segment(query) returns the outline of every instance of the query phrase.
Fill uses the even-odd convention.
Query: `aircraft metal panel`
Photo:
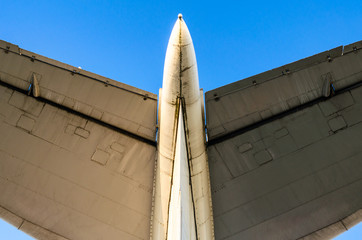
[[[362,132],[362,86],[355,86],[354,88],[298,111],[286,115],[273,121],[264,123],[240,134],[208,146],[208,151],[215,223],[215,233],[216,239],[261,239],[265,238],[280,239],[298,239],[337,222],[362,208],[362,194],[360,190],[362,185],[362,142],[361,138]],[[324,238],[329,234],[338,234],[331,230],[325,232]]]
[[[343,51],[344,53],[348,53],[354,51],[356,51],[362,48],[362,41],[360,41],[344,46],[344,50]]]
[[[233,91],[237,91],[252,86],[254,81],[259,83],[274,79],[278,77],[298,71],[323,62],[328,61],[328,55],[332,60],[340,56],[341,56],[343,47],[342,46],[311,56],[283,66],[267,71],[233,83],[217,88],[208,92],[208,98],[213,96],[216,92],[218,96],[227,94]]]
[[[0,156],[0,206],[7,211],[1,211],[1,217],[17,225],[20,217],[24,223],[20,229],[34,236],[47,236],[49,231],[67,239],[148,239],[149,235],[155,154],[156,150],[154,146],[122,133],[75,113],[71,113],[5,86],[0,86]],[[9,214],[14,217],[8,219]]]
[[[312,201],[307,205],[301,205],[282,215],[275,216],[274,218],[266,220],[259,225],[253,226],[246,230],[235,234],[231,236],[222,239],[262,239],[266,238],[275,239],[297,239],[303,237],[309,229],[319,230],[329,226],[334,223],[354,213],[355,209],[360,209],[361,207],[360,199],[356,198],[356,193],[359,192],[362,186],[362,181],[358,181],[353,183],[326,196],[322,196],[319,198]],[[334,229],[338,232],[330,233],[333,237],[341,233],[338,229]],[[320,236],[320,239],[329,239],[328,236]],[[306,216],[305,212],[310,212],[310,214]],[[282,230],[275,230],[277,229],[281,229],[282,226]],[[332,221],[329,219],[335,219]]]
[[[0,41],[0,48],[4,49],[0,53],[0,81],[21,89],[28,92],[37,85],[37,96],[83,114],[99,120],[152,141],[155,141],[155,134],[157,107],[157,95],[150,93],[100,76],[56,61],[19,48],[16,49],[12,44]],[[4,50],[11,46],[8,51]]]
[[[196,58],[191,36],[181,14],[179,14],[178,19],[175,24],[170,37],[166,53],[162,93],[162,98],[160,98],[159,119],[158,151],[157,164],[155,171],[155,180],[151,234],[151,239],[174,239],[174,235],[168,232],[172,228],[168,228],[173,220],[171,208],[170,196],[175,196],[169,193],[173,188],[175,174],[172,165],[176,166],[175,150],[177,149],[177,119],[180,112],[183,114],[187,152],[187,158],[189,162],[190,179],[184,176],[187,181],[191,180],[191,185],[193,202],[194,218],[188,218],[188,224],[181,224],[181,227],[188,225],[191,226],[195,224],[197,236],[199,240],[214,239],[211,197],[207,160],[205,138],[205,128],[202,115],[203,115],[201,91],[199,87]],[[188,201],[181,201],[181,205],[186,203]],[[184,229],[188,232],[193,230]],[[187,204],[180,209],[188,206]]]
[[[361,81],[362,75],[361,67],[362,63],[362,55],[358,52],[351,52],[342,54],[342,47],[337,48],[281,67],[219,88],[206,93],[206,108],[208,132],[208,138],[211,142],[215,140],[231,134],[253,124],[269,119],[274,116],[308,103],[320,98],[331,96],[332,91],[336,91],[357,83]]]

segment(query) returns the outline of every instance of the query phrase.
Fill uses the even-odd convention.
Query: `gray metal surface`
[[[361,41],[347,46],[334,49],[206,93],[206,107],[209,144],[208,149],[216,239],[322,239],[332,237],[361,220],[362,196],[362,86],[362,68]],[[155,154],[156,96],[152,94],[32,53],[0,40],[0,216],[20,229],[40,239],[149,239]]]
[[[340,228],[341,220],[357,212],[362,206],[362,86],[354,84],[362,81],[362,50],[355,49],[341,56],[332,57],[332,61],[313,61],[313,56],[308,66],[279,77],[263,79],[263,74],[215,90],[206,94],[206,105],[209,140],[208,152],[212,192],[216,239],[296,239],[304,237],[308,239],[328,239],[345,230]],[[325,76],[330,77],[337,94],[326,99],[321,98]],[[352,88],[337,92],[348,85]],[[253,79],[257,79],[257,85],[252,85]],[[322,55],[317,55],[316,59],[323,59]],[[354,48],[346,45],[345,50]],[[290,110],[299,105],[300,109]],[[262,112],[270,112],[263,117]],[[361,47],[360,42],[353,45]],[[213,97],[216,92],[219,98]]]
[[[343,55],[343,48],[339,47],[316,55],[251,77],[219,88],[206,93],[206,109],[208,133],[209,140],[224,136],[247,126],[269,118],[275,115],[309,102],[325,95],[329,83],[333,82],[334,88],[338,90],[357,82],[362,79],[362,54],[356,54],[357,49],[361,48],[361,41],[345,47],[345,51]],[[356,50],[352,50],[355,46]]]
[[[7,83],[23,90],[28,90],[35,77],[37,79],[40,97],[75,111],[81,113],[149,140],[155,141],[155,134],[157,111],[157,97],[155,94],[141,90],[136,88],[77,68],[42,56],[22,49],[15,45],[0,40],[0,81]]]
[[[105,78],[81,71],[84,75],[72,74],[67,70],[70,66],[36,55],[34,62],[13,45],[0,42],[0,136],[0,217],[33,236],[40,239],[148,239],[151,213],[153,178],[156,148],[153,143],[156,111],[156,96],[129,86],[109,80],[109,86],[104,85]],[[25,91],[34,80],[31,75],[35,72],[38,77],[39,97],[34,97],[35,91],[28,96]],[[148,94],[148,98],[144,100],[144,94]],[[10,46],[8,53],[6,46]]]

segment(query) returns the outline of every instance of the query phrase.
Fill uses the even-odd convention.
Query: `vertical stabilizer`
[[[169,212],[168,231],[167,238],[175,240],[191,240],[196,239],[194,212],[189,170],[188,157],[184,124],[182,108],[180,104],[178,120],[175,155],[173,167],[172,182]]]

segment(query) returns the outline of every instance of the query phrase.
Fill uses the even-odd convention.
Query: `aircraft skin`
[[[196,239],[197,231],[197,239],[213,239],[213,223],[209,174],[207,162],[205,134],[203,117],[202,94],[199,85],[196,58],[191,36],[180,13],[170,36],[166,54],[164,70],[162,94],[160,94],[159,121],[159,134],[156,181],[154,201],[153,220],[151,229],[152,239]],[[175,158],[175,150],[180,141],[176,141],[177,133],[181,123],[185,128],[184,135],[186,150],[183,154],[185,157],[181,159],[189,166],[190,178],[186,175],[181,175],[185,182],[181,181],[182,188],[181,195],[190,196],[185,200],[178,202],[181,213],[175,214],[186,218],[182,223],[178,222],[170,224],[171,216],[175,216],[174,209],[170,205],[170,192],[173,187],[174,180],[180,173],[172,170]],[[181,233],[177,236],[168,234],[167,225],[181,225]],[[190,233],[196,227],[196,232]],[[193,218],[187,218],[188,214]],[[195,219],[193,217],[195,211]]]
[[[357,224],[362,218],[362,177],[362,139],[362,81],[362,41],[320,53],[316,55],[207,92],[205,98],[208,141],[206,142],[203,92],[199,87],[196,58],[191,36],[180,13],[170,36],[165,59],[163,85],[159,96],[30,52],[10,43],[0,40],[0,166],[0,217],[30,235],[40,239],[158,239],[329,239]]]

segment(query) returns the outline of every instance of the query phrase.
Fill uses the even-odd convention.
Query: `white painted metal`
[[[188,158],[184,125],[183,114],[182,108],[180,106],[177,128],[176,148],[174,161],[171,193],[169,210],[168,231],[168,239],[177,240],[177,239],[188,240],[196,239],[194,211],[189,171]]]
[[[186,144],[191,176],[192,193],[194,205],[197,239],[214,239],[210,185],[205,142],[205,136],[202,106],[202,97],[200,94],[196,58],[191,37],[187,27],[180,14],[171,33],[166,54],[164,70],[162,97],[160,100],[159,117],[159,134],[157,168],[156,167],[153,217],[151,231],[151,238],[156,239],[167,239],[168,234],[167,231],[170,217],[168,213],[169,209],[172,178],[174,159],[175,159],[177,122],[179,107],[181,104],[185,122]]]

